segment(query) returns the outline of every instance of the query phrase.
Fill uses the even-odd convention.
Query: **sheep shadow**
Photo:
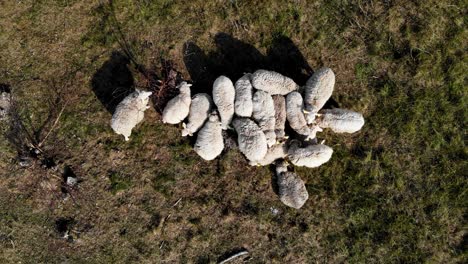
[[[215,79],[222,74],[234,81],[240,78],[244,74],[248,72],[253,72],[258,69],[263,69],[275,71],[291,78],[300,85],[304,85],[308,79],[314,72],[299,49],[289,37],[282,35],[276,36],[264,55],[252,45],[239,40],[226,33],[220,33],[215,34],[214,42],[218,50],[206,53],[192,41],[185,42],[183,49],[183,58],[185,66],[193,83],[192,92],[194,94],[203,92],[211,94],[212,86]],[[339,104],[331,97],[324,108],[330,108],[339,107]]]
[[[114,51],[109,58],[96,72],[93,76],[91,82],[92,89],[98,99],[111,114],[114,113],[115,109],[119,102],[134,91],[134,78],[128,66],[130,63],[130,59],[120,51]]]
[[[193,93],[204,92],[211,93],[212,85],[215,79],[220,75],[224,75],[233,80],[240,78],[244,73],[253,72],[258,69],[264,69],[276,71],[291,78],[299,84],[303,84],[313,72],[313,71],[300,51],[290,38],[284,36],[280,36],[275,39],[265,55],[264,55],[252,45],[241,41],[225,33],[219,33],[215,35],[214,40],[217,50],[213,52],[206,53],[192,41],[186,42],[183,49],[183,57],[186,68],[192,80],[193,84],[192,89]]]

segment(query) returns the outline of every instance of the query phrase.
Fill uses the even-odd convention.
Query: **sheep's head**
[[[182,132],[182,136],[184,137],[189,136],[193,136],[193,134],[190,128],[186,126],[188,125],[186,123],[182,123],[183,128]]]
[[[152,94],[152,92],[148,91],[143,91],[136,89],[137,94],[139,99],[143,100],[147,100]]]
[[[315,139],[316,137],[317,132],[322,132],[323,130],[322,128],[317,125],[312,125],[308,128],[310,128],[310,132],[308,137],[307,138],[308,140]]]
[[[285,160],[279,160],[281,161],[277,161],[276,166],[276,173],[279,174],[285,172],[289,171],[288,170],[287,168],[288,164]]]
[[[210,122],[215,122],[220,124],[221,125],[220,119],[216,111],[213,111],[210,115],[208,119],[209,119]]]
[[[135,97],[139,106],[139,108],[144,108],[146,109],[150,106],[147,106],[148,102],[149,102],[149,98],[152,94],[152,92],[146,91],[142,91],[138,89],[137,88],[133,96]]]
[[[193,84],[188,84],[188,83],[184,81],[180,83],[177,87],[178,90],[179,88],[180,93],[189,94],[190,94],[190,88],[192,85]]]

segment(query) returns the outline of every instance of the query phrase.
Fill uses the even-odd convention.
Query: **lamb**
[[[317,70],[309,79],[306,84],[304,88],[304,98],[306,114],[305,116],[308,124],[311,124],[314,120],[317,113],[325,104],[332,95],[335,83],[335,75],[330,68],[323,67]]]
[[[253,112],[252,117],[258,124],[264,133],[266,137],[268,146],[270,147],[276,143],[275,124],[275,113],[274,104],[272,96],[265,92],[260,90],[255,92],[253,99]]]
[[[286,104],[285,97],[281,95],[273,95],[272,98],[273,98],[275,115],[275,132],[277,140],[280,139],[286,139],[287,137],[285,134],[286,112]]]
[[[318,115],[318,117],[315,123],[322,128],[329,128],[333,131],[337,133],[353,133],[359,131],[363,126],[365,122],[363,117],[361,113],[355,112],[350,110],[344,109],[334,108],[336,109],[330,109],[322,110]]]
[[[264,158],[258,161],[250,162],[250,165],[264,166],[272,164],[275,161],[286,157],[288,153],[288,148],[287,143],[284,142],[276,144],[269,148]]]
[[[281,201],[286,205],[293,208],[298,209],[302,207],[308,199],[309,195],[305,186],[304,182],[293,172],[289,172],[287,169],[287,163],[284,161],[282,161],[277,163],[276,167],[277,181],[279,196]]]
[[[286,113],[287,119],[292,129],[300,135],[306,138],[306,140],[315,137],[311,130],[308,126],[304,116],[303,109],[303,100],[301,94],[298,92],[292,92],[287,95],[286,100]]]
[[[151,92],[141,91],[137,89],[136,91],[126,97],[118,104],[114,113],[112,117],[111,124],[112,129],[118,134],[124,135],[125,141],[128,141],[131,134],[133,128],[143,120],[144,116],[144,111],[149,108],[148,104],[150,95],[152,94]]]
[[[262,70],[258,70],[253,73],[252,78],[252,84],[256,89],[264,91],[272,95],[278,94],[285,95],[289,93],[298,89],[299,87],[293,80],[276,72],[272,71]]]
[[[191,102],[191,91],[190,89],[191,85],[186,82],[183,82],[178,85],[179,92],[181,93],[169,101],[163,111],[162,119],[163,123],[176,124],[181,122],[188,116]]]
[[[188,119],[188,124],[183,123],[183,127],[182,134],[184,137],[188,135],[192,136],[192,134],[199,130],[203,125],[211,112],[213,105],[211,96],[205,93],[201,93],[195,95],[192,99]]]
[[[331,157],[333,152],[332,148],[329,147],[323,144],[310,145],[304,148],[300,148],[300,144],[297,140],[293,140],[288,151],[288,158],[291,162],[293,164],[297,166],[303,166],[311,168],[319,167],[321,165],[329,161]]]
[[[235,115],[242,117],[251,117],[253,109],[252,97],[253,89],[251,81],[252,74],[248,73],[239,79],[235,84]]]
[[[198,133],[196,142],[194,146],[195,152],[201,157],[206,160],[212,160],[221,154],[224,148],[224,143],[222,133],[222,126],[218,116],[216,112],[213,112],[209,117],[207,121]]]
[[[267,152],[267,140],[264,134],[260,128],[255,122],[250,119],[246,118],[238,117],[233,120],[232,124],[238,135],[238,139],[239,149],[246,157],[249,161],[253,162],[257,162],[263,159]]]
[[[235,89],[231,80],[224,76],[219,76],[215,81],[213,85],[213,100],[218,109],[219,114],[221,119],[222,125],[223,130],[226,130],[230,124],[232,120],[234,112]]]

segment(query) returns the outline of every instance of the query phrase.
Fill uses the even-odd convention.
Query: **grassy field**
[[[467,150],[465,143],[468,98],[467,83],[467,1],[381,1],[233,0],[229,1],[109,0],[8,1],[0,1],[0,82],[2,89],[10,89],[15,100],[14,115],[10,121],[0,121],[0,263],[214,263],[242,249],[249,250],[250,263],[465,263],[468,259],[467,238]],[[133,88],[148,87],[147,72],[164,79],[167,60],[185,79],[194,83],[193,92],[210,91],[213,79],[222,73],[234,79],[246,72],[261,68],[276,70],[291,77],[302,85],[315,69],[325,65],[336,72],[336,86],[330,105],[362,112],[366,120],[363,130],[351,136],[326,132],[318,135],[335,150],[331,161],[316,169],[296,168],[305,183],[311,197],[303,208],[296,210],[283,206],[272,189],[272,167],[251,167],[236,148],[227,149],[219,159],[211,162],[202,161],[192,149],[193,139],[180,137],[180,127],[162,124],[156,107],[147,111],[144,122],[137,128],[128,143],[112,132],[109,124],[114,105]],[[64,186],[63,177],[75,174],[80,181],[75,189]],[[41,150],[31,154],[30,146]]]

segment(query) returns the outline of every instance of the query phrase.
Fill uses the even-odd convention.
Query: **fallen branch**
[[[60,118],[63,113],[64,110],[67,104],[67,102],[65,102],[60,111],[58,115],[50,129],[43,139],[39,143],[37,147],[40,149],[40,148],[57,125]]]

